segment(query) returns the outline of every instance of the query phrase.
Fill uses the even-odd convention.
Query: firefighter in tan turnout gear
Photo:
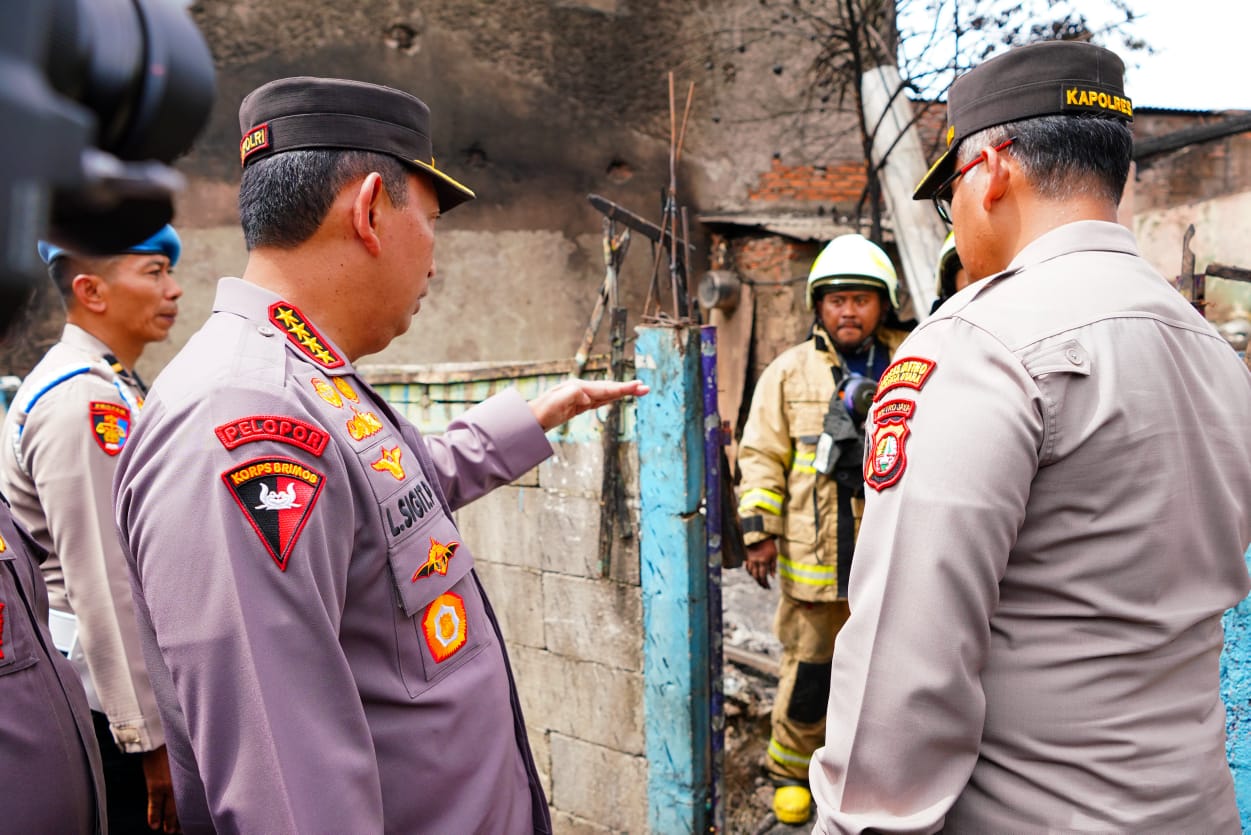
[[[800,824],[809,818],[808,764],[813,751],[823,743],[834,637],[848,616],[846,585],[863,494],[863,420],[879,378],[905,333],[883,326],[891,310],[898,310],[897,278],[887,254],[863,236],[851,234],[834,239],[822,250],[809,273],[806,300],[815,317],[808,339],[784,352],[765,369],[756,385],[739,452],[740,488],[739,514],[748,548],[746,569],[762,587],[769,588],[769,576],[777,575],[781,591],[774,629],[782,645],[781,670],[765,766],[776,784],[773,809],[781,823]]]

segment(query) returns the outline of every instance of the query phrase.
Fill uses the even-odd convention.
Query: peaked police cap
[[[1013,49],[982,64],[957,79],[948,91],[946,149],[914,190],[914,200],[930,199],[954,171],[957,148],[965,138],[984,129],[1011,122],[1051,115],[1089,116],[1133,121],[1132,102],[1125,96],[1123,84],[1124,64],[1114,52],[1093,44],[1073,41],[1046,41]]]
[[[241,166],[246,167],[256,161],[285,151],[313,149],[360,150],[391,155],[431,176],[442,212],[475,197],[473,191],[436,167],[432,150],[429,107],[418,97],[390,87],[351,80],[309,77],[292,77],[271,81],[245,96],[239,110]]]

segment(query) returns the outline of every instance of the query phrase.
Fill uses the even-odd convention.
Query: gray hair
[[[1133,139],[1131,128],[1123,121],[1103,118],[1064,116],[1044,116],[991,127],[966,137],[958,148],[956,166],[962,167],[972,161],[987,147],[993,147],[1011,138],[1016,139],[1007,151],[1012,154],[1038,194],[1048,200],[1063,201],[1084,195],[1100,197],[1119,205],[1132,161]]]
[[[388,155],[354,150],[313,149],[284,152],[254,162],[243,170],[238,200],[240,219],[248,251],[260,247],[293,248],[307,241],[320,226],[340,190],[350,183],[377,171],[392,202],[399,207],[405,206],[408,198],[408,168],[397,159]]]

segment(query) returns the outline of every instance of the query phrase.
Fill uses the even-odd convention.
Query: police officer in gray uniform
[[[104,832],[104,782],[86,694],[72,666],[55,648],[47,625],[48,595],[36,561],[47,555],[14,520],[7,500],[0,496],[0,810],[0,835],[27,835],[31,833],[58,833],[87,835]]]
[[[1251,376],[1212,327],[1140,257],[1132,233],[1115,222],[1130,162],[1132,107],[1122,88],[1123,64],[1115,54],[1089,43],[1047,42],[1008,51],[957,80],[948,98],[949,148],[917,188],[917,199],[935,198],[953,223],[961,260],[977,283],[950,299],[905,341],[879,385],[867,432],[865,470],[868,495],[850,585],[850,615],[834,654],[826,745],[814,756],[810,774],[821,832],[1240,832],[1218,688],[1222,613],[1245,596],[1250,585],[1244,558],[1251,531]]]
[[[88,835],[105,832],[104,783],[90,712],[83,686],[70,662],[56,649],[48,627],[48,593],[38,564],[48,555],[14,519],[8,499],[0,494],[0,835],[27,835],[31,833],[64,833],[68,835]],[[0,338],[21,312],[21,304],[0,309]]]
[[[251,257],[242,279],[222,279],[211,317],[158,378],[120,463],[116,487],[118,525],[131,562],[136,605],[166,734],[180,820],[186,832],[491,833],[549,832],[549,820],[497,622],[475,572],[473,548],[452,521],[453,510],[524,473],[552,453],[544,432],[589,408],[647,389],[639,383],[565,383],[528,404],[511,389],[471,409],[439,438],[424,438],[357,375],[353,363],[407,330],[433,275],[434,220],[474,194],[433,163],[427,108],[417,97],[386,87],[334,79],[286,78],[249,93],[241,105],[241,218]]]

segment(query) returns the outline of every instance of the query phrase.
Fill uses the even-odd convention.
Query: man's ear
[[[983,175],[986,181],[986,185],[982,195],[983,210],[989,212],[995,204],[1004,197],[1013,181],[1013,177],[1018,173],[1009,157],[992,147],[987,147],[984,151],[985,158]]]
[[[372,172],[363,179],[352,202],[352,222],[353,230],[368,252],[376,257],[381,251],[381,242],[378,232],[378,210],[385,194],[385,188],[380,175],[376,172]]]
[[[80,307],[93,313],[101,314],[107,310],[107,302],[108,286],[103,277],[92,273],[79,273],[73,279],[71,285],[72,294],[76,304]]]

